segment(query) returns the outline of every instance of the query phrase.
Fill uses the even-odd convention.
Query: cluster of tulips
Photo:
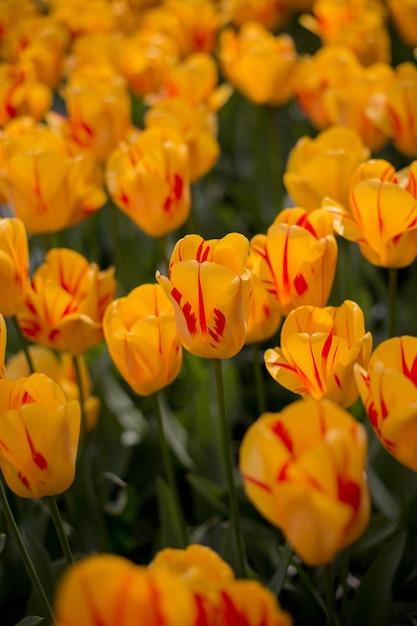
[[[126,626],[133,624],[176,626],[291,626],[293,619],[256,570],[247,548],[237,477],[242,481],[245,498],[289,548],[279,590],[292,566],[328,567],[363,535],[372,519],[373,495],[367,480],[369,434],[376,439],[396,462],[417,473],[417,336],[397,334],[398,272],[413,265],[417,256],[417,144],[417,65],[411,60],[392,67],[388,20],[410,51],[417,43],[417,9],[413,0],[281,0],[89,0],[4,0],[0,5],[0,341],[0,530],[13,536],[32,582],[40,619],[58,626]],[[62,497],[85,480],[95,489],[89,460],[103,408],[90,375],[99,350],[108,356],[108,367],[136,399],[151,397],[154,403],[168,506],[159,515],[177,528],[177,545],[156,550],[149,564],[138,564],[119,554],[72,555],[72,536],[62,518],[77,519],[77,511]],[[293,102],[316,131],[291,146],[282,176],[286,194],[266,232],[228,232],[209,239],[193,231],[193,190],[222,157],[217,122],[236,91],[255,107],[268,106],[268,114]],[[161,410],[160,394],[184,374],[186,354],[213,362],[221,459],[227,483],[231,567],[216,551],[193,540]],[[93,238],[100,249],[99,218],[108,207],[128,220],[132,229],[160,244],[161,256],[153,281],[142,281],[126,294],[117,282],[119,268],[114,258],[105,269],[69,244],[71,235],[98,226]],[[383,269],[387,278],[388,333],[374,341],[362,308],[352,297],[337,301],[338,250],[356,244],[364,264]],[[46,503],[67,563],[52,599],[44,587],[16,519],[15,497]],[[253,352],[258,373],[258,412],[238,443],[236,459],[227,414],[222,364],[250,347],[265,347],[262,359]],[[302,54],[286,29],[296,19],[322,43],[314,54]],[[269,375],[292,399],[272,412],[261,383]],[[330,581],[325,611],[328,626],[338,625],[335,585]],[[388,144],[400,158],[395,164],[379,153]],[[359,398],[369,421],[356,418]],[[12,349],[8,336],[20,342],[21,350]],[[141,249],[131,263],[141,266]]]

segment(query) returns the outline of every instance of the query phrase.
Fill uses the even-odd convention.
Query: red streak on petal
[[[323,387],[319,371],[315,360],[314,355],[311,344],[310,342],[310,348],[311,356],[314,368],[314,374],[319,387],[321,391],[323,391]]]
[[[338,497],[340,501],[349,505],[355,510],[359,509],[360,499],[360,489],[358,485],[352,481],[349,480],[345,481],[342,477],[338,476]]]
[[[222,611],[225,621],[225,626],[250,626],[250,623],[246,617],[242,613],[238,611],[233,602],[226,592],[222,590],[221,595],[223,602],[223,611]],[[260,623],[259,626],[263,626]]]
[[[26,428],[25,431],[28,443],[31,450],[33,461],[41,470],[45,470],[48,466],[47,461],[43,455],[38,451],[36,449],[31,438],[30,434]]]
[[[288,258],[288,243],[289,237],[288,232],[287,234],[284,247],[283,260],[283,278],[284,288],[285,294],[288,294],[289,290],[289,281]]]
[[[272,427],[272,431],[280,438],[282,442],[288,450],[292,453],[293,451],[293,443],[289,433],[287,429],[281,421],[277,420]]]
[[[299,274],[295,277],[294,282],[294,286],[298,295],[300,295],[300,296],[305,293],[305,292],[308,288],[307,282],[302,274]]]
[[[267,319],[270,316],[271,312],[271,308],[267,305],[263,305],[263,309],[264,315]]]
[[[201,284],[200,277],[200,265],[198,271],[198,295],[199,317],[199,321],[201,330],[203,335],[206,336],[207,334],[207,324],[205,310],[204,301]]]
[[[223,335],[226,323],[226,319],[224,315],[221,311],[215,309],[213,310],[214,320],[214,330],[209,329],[209,334],[218,344],[221,339]]]
[[[378,430],[378,413],[375,407],[374,401],[369,405],[368,410],[368,416],[371,423],[373,427],[377,430]]]
[[[60,331],[57,329],[52,329],[48,335],[48,337],[49,341],[54,342],[56,338]]]
[[[414,359],[410,370],[408,367],[405,358],[403,344],[402,340],[400,341],[401,349],[401,358],[402,368],[404,375],[408,378],[417,386],[417,355]]]
[[[125,205],[129,205],[130,201],[130,200],[125,191],[122,191],[121,196],[120,194],[120,199],[121,203]]]
[[[339,378],[335,373],[334,375],[334,379],[338,387],[341,388],[341,383]]]
[[[197,593],[194,594],[195,601],[197,608],[197,617],[194,626],[209,626],[202,596]]]
[[[278,482],[282,481],[287,480],[287,472],[289,465],[289,461],[285,463],[280,470],[277,476],[277,480]]]
[[[197,331],[196,316],[192,311],[191,304],[188,302],[181,306],[182,294],[177,288],[173,287],[171,291],[171,295],[177,303],[181,310],[184,316],[186,323],[188,331],[193,337]]]
[[[309,232],[317,239],[317,235],[313,227],[309,221],[308,220],[308,215],[307,213],[303,215],[302,215],[297,222],[297,225],[300,226]]]
[[[180,305],[182,297],[182,295],[179,290],[175,287],[173,287],[173,288],[171,291],[171,295],[178,305]]]
[[[0,447],[2,447],[6,452],[10,452],[10,451],[6,444],[1,440],[0,441]]]
[[[244,474],[243,475],[243,479],[266,491],[271,492],[272,490],[270,486],[251,476]]]
[[[18,478],[27,490],[30,492],[32,491],[30,483],[27,477],[25,476],[20,472],[18,474]]]
[[[152,617],[152,623],[156,626],[165,626],[166,622],[162,609],[161,604],[161,595],[156,585],[151,582],[149,586],[150,592],[151,597],[153,601],[153,609],[154,609]]]
[[[383,399],[381,397],[381,404],[382,418],[385,419],[388,414],[388,410],[385,404]]]
[[[327,359],[329,354],[333,339],[333,333],[330,333],[327,338],[324,344],[322,351],[322,357],[325,359]]]

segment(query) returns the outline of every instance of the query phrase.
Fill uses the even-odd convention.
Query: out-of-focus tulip
[[[385,24],[386,20],[386,11],[382,3],[378,0],[316,0],[313,5],[314,18],[312,15],[304,15],[300,18],[302,24],[321,38],[323,45],[346,45],[355,53],[364,65],[381,61],[390,62],[390,38]]]
[[[327,400],[318,401],[310,399],[294,402],[278,413],[265,413],[250,427],[242,440],[239,463],[247,496],[264,517],[281,530],[303,561],[310,565],[315,566],[331,562],[339,551],[351,544],[362,534],[368,522],[370,513],[370,501],[365,474],[367,443],[366,430],[345,411]]]
[[[368,114],[370,118],[393,142],[398,151],[409,157],[417,157],[417,111],[415,105],[417,98],[417,67],[411,62],[399,64],[395,69],[395,76],[393,82],[388,86],[384,97],[375,101],[368,109]]]
[[[188,235],[177,242],[172,253],[169,269],[169,279],[157,272],[157,279],[174,305],[177,327],[181,342],[188,351],[197,356],[216,359],[230,358],[239,352],[245,342],[247,322],[250,310],[252,290],[252,278],[250,270],[246,266],[249,249],[249,242],[242,234],[230,233],[221,239],[210,240],[206,241],[198,235]]]
[[[401,38],[408,46],[413,47],[417,46],[417,6],[414,0],[388,0],[388,6],[390,15]]]
[[[27,347],[36,372],[44,374],[57,383],[64,393],[67,400],[79,400],[79,387],[72,357],[68,354],[57,355],[50,349],[35,345]],[[86,420],[85,426],[87,431],[91,431],[96,426],[100,409],[100,398],[91,395],[91,381],[87,366],[82,355],[77,355],[78,365],[80,371],[84,402],[84,413]],[[18,380],[31,374],[25,353],[21,351],[8,358],[6,365],[7,379],[12,380]]]
[[[173,129],[145,129],[132,144],[123,143],[111,154],[107,163],[106,174],[107,187],[112,198],[119,208],[140,228],[150,237],[162,237],[174,231],[185,223],[190,211],[190,196],[188,170],[188,149],[182,138]]]
[[[32,17],[36,14],[36,8],[31,0],[3,0],[0,4],[0,50],[2,58],[3,56],[3,46],[7,47],[8,43],[13,32],[22,22]]]
[[[85,219],[100,208],[106,202],[106,195],[97,181],[97,173],[95,161],[87,151],[72,152],[70,144],[60,135],[44,125],[34,123],[31,118],[20,118],[9,124],[0,137],[0,192],[17,217],[23,221],[27,230],[32,234],[56,232],[74,225]]]
[[[48,0],[50,14],[55,20],[66,25],[73,37],[92,32],[110,32],[115,30],[117,23],[113,8],[113,3],[110,3],[105,0],[89,0],[87,4],[84,0],[71,0],[70,3],[65,0]]]
[[[60,582],[55,596],[54,609],[58,626],[96,626],[99,622],[100,626],[137,626],[139,615],[141,626],[153,626],[160,624],[166,626],[195,626],[196,612],[193,597],[186,585],[177,577],[169,574],[168,572],[136,565],[121,556],[101,554],[88,557],[80,561],[72,568],[67,570]]]
[[[328,196],[347,207],[348,201],[348,193],[352,176],[358,166],[369,158],[371,152],[364,145],[359,135],[353,130],[339,126],[335,126],[328,129],[319,134],[315,139],[305,136],[298,140],[295,146],[290,152],[284,177],[284,183],[289,194],[297,205],[311,211],[319,207],[324,197]],[[327,176],[322,176],[325,171]]]
[[[69,249],[61,248],[50,250],[47,255],[45,263],[33,273],[31,287],[28,292],[26,300],[18,315],[19,324],[23,333],[36,343],[75,355],[85,351],[97,344],[103,338],[102,318],[109,303],[113,300],[116,287],[113,268],[101,271],[95,263],[89,263],[81,254]]]
[[[24,301],[29,285],[29,261],[28,244],[26,230],[22,221],[16,218],[5,218],[0,220],[0,311],[4,316],[8,317],[15,316]]]
[[[400,462],[413,470],[417,472],[417,417],[415,408],[417,401],[417,338],[412,336],[402,336],[389,339],[379,344],[372,354],[367,370],[359,365],[355,365],[354,372],[360,395],[374,430],[384,448]]]
[[[29,115],[35,120],[41,120],[49,109],[52,103],[52,93],[49,87],[37,79],[34,68],[31,64],[19,62],[14,64],[4,63],[0,63],[0,127],[2,127],[15,118],[20,116]]]
[[[188,151],[188,177],[191,183],[200,178],[210,170],[218,159],[220,148],[216,138],[217,128],[217,121],[214,113],[204,106],[197,107],[179,98],[172,98],[155,103],[145,114],[145,125],[147,129],[158,129],[162,131],[172,129],[186,144]]]
[[[47,495],[55,495],[61,493],[70,487],[74,479],[80,427],[80,406],[76,400],[67,401],[63,392],[56,383],[43,374],[34,373],[29,377],[14,381],[4,379],[0,380],[0,465],[6,482],[12,491],[23,498],[40,498]]]
[[[372,337],[370,332],[365,333],[363,312],[357,304],[347,300],[339,307],[321,307],[301,306],[291,312],[284,322],[281,331],[281,347],[269,349],[265,352],[265,364],[268,371],[275,380],[287,389],[304,396],[311,396],[316,399],[327,398],[344,407],[350,407],[359,396],[353,375],[353,368],[356,362],[366,368],[372,349]]]
[[[103,318],[103,327],[104,335],[111,358],[126,381],[138,395],[145,396],[150,395],[167,386],[178,376],[182,363],[182,348],[177,333],[174,310],[163,290],[158,284],[143,284],[132,291],[125,297],[113,301],[108,307]]]
[[[283,611],[275,595],[268,589],[262,586],[259,582],[252,580],[235,580],[224,587],[221,593],[221,599],[219,605],[219,618],[208,626],[225,626],[243,624],[246,626],[292,626],[293,622],[290,616],[287,612]]]
[[[282,317],[279,305],[275,296],[269,291],[267,286],[260,277],[261,257],[257,254],[249,254],[248,267],[252,271],[253,289],[251,308],[247,326],[247,330],[245,343],[250,344],[262,342],[271,337],[276,333],[281,322]]]
[[[335,230],[343,237],[358,244],[361,252],[368,261],[377,266],[396,268],[406,267],[414,261],[417,255],[417,160],[411,166],[397,174],[391,164],[384,160],[371,160],[361,165],[352,177],[349,210],[328,200],[324,205],[333,216]]]
[[[5,358],[7,338],[7,327],[4,318],[0,313],[0,379],[5,378]]]
[[[259,24],[255,22],[248,22],[242,26],[240,32],[236,33],[234,29],[228,28],[221,32],[219,56],[220,65],[225,76],[230,82],[250,100],[257,104],[283,105],[293,96],[293,76],[297,60],[297,54],[293,40],[288,34],[275,36]]]
[[[327,302],[332,286],[337,262],[337,245],[333,232],[332,222],[322,209],[310,212],[300,208],[282,210],[268,230],[267,235],[257,235],[251,239],[251,255],[258,265],[257,273],[266,288],[278,301],[282,314],[286,315],[293,309],[304,304],[323,307]]]
[[[225,20],[230,21],[239,27],[250,21],[257,22],[269,30],[274,30],[282,24],[287,14],[287,8],[284,3],[279,0],[222,0],[221,5]]]

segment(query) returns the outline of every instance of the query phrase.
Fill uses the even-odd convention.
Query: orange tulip
[[[244,345],[251,300],[252,288],[251,274],[246,265],[249,248],[249,243],[245,237],[237,233],[230,233],[221,239],[206,241],[198,235],[188,235],[177,242],[172,253],[169,269],[169,278],[156,274],[157,279],[174,306],[178,332],[183,346],[193,354],[201,357],[219,359],[229,358],[237,354]]]
[[[0,311],[4,316],[9,317],[15,316],[25,299],[27,291],[29,287],[29,261],[28,244],[26,230],[22,221],[16,218],[5,218],[0,220],[0,282],[1,286],[0,297]]]
[[[299,307],[291,312],[283,323],[281,334],[281,347],[267,350],[265,354],[265,364],[272,377],[287,389],[304,396],[311,396],[316,399],[328,398],[343,407],[351,406],[359,396],[353,377],[353,368],[356,362],[366,367],[372,350],[372,337],[370,333],[365,333],[363,313],[357,304],[351,301],[346,301],[339,307],[316,308],[309,306]]]
[[[188,150],[182,138],[173,129],[147,129],[139,135],[133,144],[122,143],[111,155],[107,163],[106,179],[109,192],[117,206],[147,234],[152,237],[162,237],[172,232],[184,224],[189,215],[190,207],[190,195],[188,173]]]
[[[367,369],[357,364],[354,369],[355,377],[361,398],[375,432],[385,449],[401,463],[417,472],[417,418],[415,409],[417,401],[417,338],[412,336],[393,337],[383,342],[372,353]]]
[[[11,490],[21,497],[28,498],[40,498],[47,495],[56,495],[68,489],[74,480],[75,466],[80,428],[80,404],[74,400],[67,402],[63,392],[56,383],[42,374],[36,373],[16,381],[0,379],[0,466],[6,482]]]
[[[300,208],[282,210],[268,230],[267,235],[256,235],[251,241],[251,257],[257,258],[258,268],[257,273],[266,288],[277,300],[282,313],[286,315],[294,308],[303,304],[310,304],[316,306],[325,306],[330,293],[335,273],[337,254],[337,246],[331,221],[322,209],[310,213]]]
[[[73,37],[92,32],[110,32],[115,30],[117,23],[113,5],[105,0],[89,0],[87,4],[84,0],[73,0],[69,3],[65,0],[49,0],[48,7],[51,16],[57,21],[66,25]]]
[[[240,27],[246,23],[251,21],[260,23],[264,27],[269,30],[274,30],[282,24],[287,14],[287,7],[284,6],[284,3],[276,0],[225,0],[223,3],[223,10],[225,14],[225,20],[230,21],[234,24]]]
[[[264,413],[246,432],[241,445],[239,463],[247,496],[265,518],[280,529],[303,561],[310,565],[315,566],[331,562],[338,552],[355,541],[364,531],[370,517],[370,501],[365,474],[367,440],[365,428],[353,419],[347,412],[330,402],[310,399],[294,402],[278,413]]]
[[[182,349],[178,338],[173,307],[159,284],[144,284],[131,291],[126,297],[115,300],[108,306],[103,318],[103,327],[104,335],[111,358],[126,381],[138,395],[147,396],[169,385],[179,374],[182,363]]]
[[[95,263],[89,263],[82,255],[72,250],[63,248],[50,250],[46,257],[46,262],[37,269],[32,278],[32,285],[28,292],[25,304],[17,316],[23,333],[36,343],[75,355],[85,351],[97,344],[103,338],[102,319],[106,308],[113,299],[116,287],[113,267],[101,272]]]

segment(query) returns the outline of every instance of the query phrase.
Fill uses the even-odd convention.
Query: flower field
[[[0,626],[414,626],[417,622],[417,8],[412,0],[4,0],[0,1]]]

